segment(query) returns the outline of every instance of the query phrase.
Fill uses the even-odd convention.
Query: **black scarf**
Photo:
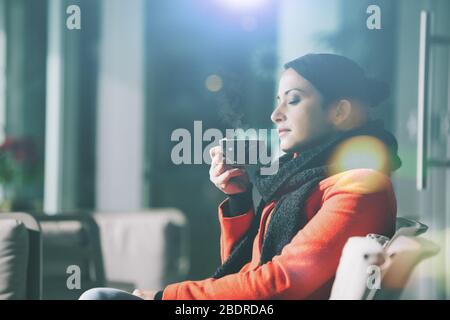
[[[236,273],[247,263],[251,260],[253,243],[254,239],[258,232],[262,212],[267,203],[277,200],[263,242],[260,262],[260,266],[272,260],[274,256],[280,254],[284,246],[288,244],[292,239],[306,224],[306,215],[304,211],[304,205],[310,194],[320,181],[327,177],[330,171],[336,172],[336,165],[328,163],[331,154],[340,143],[349,138],[357,136],[372,136],[384,143],[390,154],[390,162],[392,172],[402,165],[397,153],[398,144],[394,136],[384,129],[382,121],[372,121],[359,128],[341,133],[332,137],[328,137],[318,144],[302,152],[298,157],[294,158],[292,154],[285,154],[279,158],[279,168],[275,175],[261,175],[259,171],[249,171],[250,179],[261,195],[262,199],[257,209],[256,214],[248,231],[235,245],[229,257],[214,273],[213,278],[220,278],[226,275]]]

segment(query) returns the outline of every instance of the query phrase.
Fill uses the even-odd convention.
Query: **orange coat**
[[[371,232],[391,237],[395,231],[396,201],[390,178],[382,173],[369,169],[354,169],[331,176],[321,181],[308,198],[305,207],[308,222],[283,249],[280,255],[273,257],[272,261],[259,266],[262,242],[275,202],[268,203],[262,213],[260,229],[254,241],[252,259],[237,273],[225,276],[219,279],[211,278],[199,281],[187,281],[171,284],[164,289],[163,299],[187,300],[192,299],[214,300],[225,299],[328,299],[342,250],[348,238],[354,236],[364,236]],[[254,209],[235,217],[224,217],[223,212],[227,198],[219,206],[218,212],[221,229],[221,258],[222,262],[229,256],[234,243],[240,239],[249,227],[254,216]]]

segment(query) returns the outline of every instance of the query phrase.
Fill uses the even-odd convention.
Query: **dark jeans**
[[[125,291],[112,288],[94,288],[86,291],[79,297],[79,300],[144,300],[140,298],[130,293]]]

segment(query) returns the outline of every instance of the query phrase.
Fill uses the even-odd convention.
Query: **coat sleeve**
[[[221,262],[223,263],[229,256],[234,245],[246,232],[250,226],[254,216],[253,208],[249,209],[248,211],[241,215],[232,217],[228,217],[224,215],[225,211],[229,209],[228,204],[229,199],[227,198],[219,205],[218,212],[219,219],[221,232],[220,240],[220,244]]]
[[[349,179],[344,179],[341,183],[337,183],[325,193],[321,208],[303,229],[299,231],[289,244],[284,247],[281,253],[264,265],[242,272],[230,275],[217,279],[210,278],[202,281],[186,281],[169,285],[164,291],[163,299],[202,299],[206,300],[233,299],[302,299],[306,298],[333,278],[336,272],[342,250],[348,238],[354,236],[364,236],[370,233],[386,234],[390,237],[395,219],[395,199],[390,188],[386,187],[381,190],[369,190],[372,186],[365,186],[355,180],[358,176]],[[233,236],[227,233],[228,240]]]

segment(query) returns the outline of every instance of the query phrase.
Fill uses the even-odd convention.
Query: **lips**
[[[280,137],[288,133],[290,130],[285,128],[278,128],[277,132],[278,130],[278,133],[279,137]]]

